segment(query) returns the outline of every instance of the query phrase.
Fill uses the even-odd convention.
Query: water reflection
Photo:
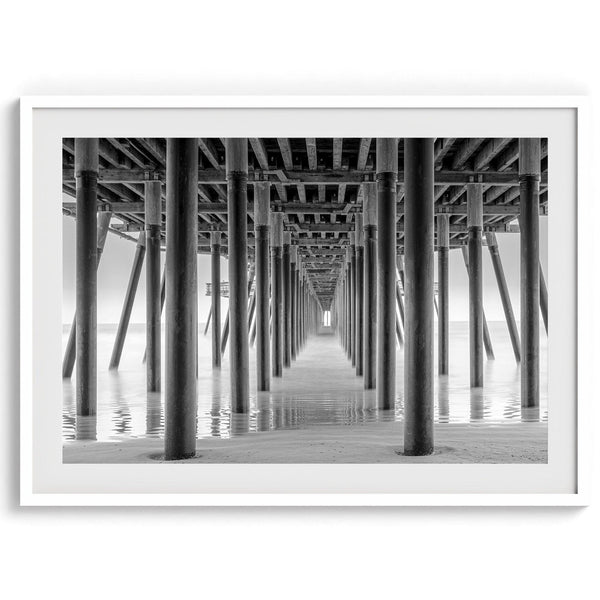
[[[470,389],[470,420],[472,423],[475,422],[483,421],[485,412],[484,409],[484,388],[478,387]]]
[[[76,439],[80,441],[93,441],[97,440],[97,416],[82,416],[78,415],[76,418]]]
[[[399,350],[397,365],[397,394],[394,410],[382,411],[377,409],[376,390],[363,390],[363,379],[355,376],[354,370],[332,336],[311,339],[310,347],[305,349],[291,369],[286,369],[283,378],[272,379],[270,392],[252,393],[250,400],[250,412],[247,416],[231,415],[227,354],[221,371],[212,371],[210,338],[200,338],[199,363],[197,429],[199,438],[212,437],[226,438],[235,435],[285,429],[309,428],[329,425],[350,426],[373,422],[402,421],[404,408],[403,382],[403,352]],[[140,359],[145,345],[144,328],[130,330],[119,373],[109,372],[101,365],[107,365],[114,338],[114,328],[99,329],[98,418],[76,418],[75,388],[71,380],[63,383],[63,437],[66,442],[81,439],[97,439],[103,441],[136,437],[161,437],[164,432],[164,393],[146,393],[145,368]],[[468,330],[452,323],[449,375],[435,378],[435,419],[437,423],[478,423],[491,424],[526,421],[547,421],[547,401],[545,385],[541,390],[541,408],[522,410],[520,404],[520,370],[514,359],[504,323],[491,330],[496,356],[495,361],[486,361],[484,388],[471,390],[469,385],[468,346]],[[542,364],[541,381],[546,381],[545,358]],[[250,373],[254,372],[254,353],[251,353]],[[251,381],[250,390],[256,383]]]
[[[161,396],[160,392],[148,392],[146,399],[146,437],[159,437],[162,432],[163,425],[162,408]]]
[[[449,391],[449,379],[447,375],[439,376],[438,381],[438,423],[449,423],[450,412],[449,401],[450,394]]]

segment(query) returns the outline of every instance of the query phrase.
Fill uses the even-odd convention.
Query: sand
[[[493,463],[547,463],[547,423],[505,423],[497,425],[481,424],[439,424],[435,426],[436,451],[433,455],[422,457],[409,457],[401,455],[403,442],[403,424],[398,422],[380,422],[345,426],[320,426],[307,429],[290,429],[240,435],[229,439],[209,438],[197,440],[197,457],[180,462],[191,463],[260,463],[264,464],[331,463]],[[84,464],[97,463],[160,463],[163,450],[163,438],[131,438],[113,442],[79,441],[64,445],[63,462]]]

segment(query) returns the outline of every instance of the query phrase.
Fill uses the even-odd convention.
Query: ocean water
[[[233,415],[230,410],[228,348],[225,353],[221,371],[213,371],[211,364],[211,347],[210,330],[205,337],[203,323],[199,328],[197,438],[215,437],[225,438],[250,432],[312,427],[325,425],[342,426],[360,423],[403,419],[403,349],[398,347],[396,365],[397,393],[395,410],[377,411],[374,391],[363,391],[363,378],[357,377],[336,336],[327,334],[312,336],[281,379],[272,379],[271,392],[256,393],[255,380],[255,348],[250,351],[250,410],[248,415]],[[145,325],[133,323],[129,329],[118,372],[108,372],[108,366],[117,325],[98,325],[98,409],[96,419],[77,419],[75,411],[75,378],[63,382],[63,438],[66,444],[77,439],[93,439],[111,441],[143,437],[162,437],[164,424],[164,371],[162,393],[146,393],[145,366],[142,362],[145,346]],[[522,411],[520,405],[520,370],[514,359],[505,322],[490,322],[489,327],[496,360],[484,360],[484,387],[472,391],[469,386],[468,322],[452,322],[450,326],[450,375],[435,378],[435,422],[440,423],[472,423],[494,426],[509,422],[547,420],[547,337],[541,326],[541,394],[539,410]],[[63,327],[63,349],[66,344],[69,326]]]

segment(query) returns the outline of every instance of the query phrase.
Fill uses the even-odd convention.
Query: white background
[[[11,597],[58,596],[66,598],[175,597],[184,592],[223,598],[354,598],[417,595],[423,598],[598,597],[596,542],[600,533],[600,509],[597,504],[585,509],[258,509],[18,509],[18,436],[18,97],[27,94],[204,94],[215,93],[478,94],[590,94],[596,109],[600,90],[598,20],[587,1],[563,3],[507,1],[489,6],[480,2],[301,2],[212,2],[127,3],[121,2],[19,2],[3,8],[1,101],[0,198],[5,227],[0,240],[0,296],[2,315],[0,379],[4,387],[0,406],[2,493],[0,510],[2,585]],[[593,139],[600,135],[595,122]]]

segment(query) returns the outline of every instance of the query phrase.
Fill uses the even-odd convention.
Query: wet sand
[[[345,426],[323,426],[306,429],[274,431],[241,435],[229,439],[213,438],[197,440],[197,457],[180,462],[191,463],[250,463],[267,464],[290,463],[367,463],[547,463],[547,423],[519,423],[494,426],[469,424],[439,424],[435,426],[436,453],[425,457],[408,457],[402,455],[403,432],[402,422],[384,422]],[[162,460],[163,439],[138,438],[115,442],[74,442],[64,447],[63,458],[65,463],[151,463]]]

